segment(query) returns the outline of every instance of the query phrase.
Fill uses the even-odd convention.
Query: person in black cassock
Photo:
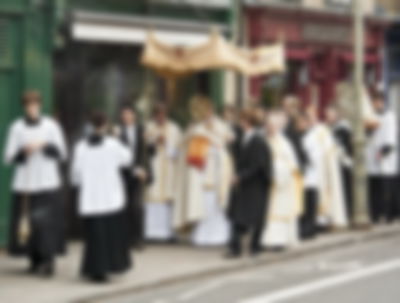
[[[393,109],[386,104],[384,94],[380,92],[376,92],[373,97],[373,106],[379,118],[379,125],[375,128],[369,131],[366,149],[366,161],[369,183],[369,194],[368,192],[371,222],[378,223],[382,220],[390,222],[397,218],[399,213],[398,178],[398,132],[398,120]]]
[[[347,215],[350,221],[353,219],[353,195],[352,191],[353,177],[352,170],[353,164],[353,160],[352,131],[350,122],[342,117],[339,110],[336,106],[332,105],[326,109],[326,118],[329,125],[333,133],[335,139],[340,149],[340,162],[343,186],[345,197],[346,203]]]
[[[95,282],[106,282],[110,273],[120,273],[129,269],[131,265],[127,235],[127,220],[124,210],[126,202],[123,180],[120,172],[121,168],[129,166],[131,162],[131,152],[118,139],[106,135],[107,121],[103,113],[95,113],[91,119],[93,131],[88,137],[81,140],[75,147],[71,172],[72,183],[77,187],[79,198],[79,214],[83,221],[84,237],[84,254],[82,259],[81,274]]]
[[[139,123],[136,110],[131,105],[124,105],[120,111],[120,125],[118,131],[118,135],[121,141],[130,149],[132,156],[132,162],[130,166],[122,170],[127,198],[128,202],[126,212],[128,217],[131,242],[133,248],[142,248],[144,240],[144,207],[143,203],[145,187],[151,182],[151,173],[149,157],[150,148],[145,139],[145,130],[142,124]]]
[[[41,114],[41,94],[36,91],[27,91],[22,99],[25,112],[25,116],[16,120],[10,127],[5,152],[5,163],[16,165],[12,188],[14,199],[11,222],[9,250],[12,256],[28,254],[30,261],[29,272],[49,277],[54,274],[54,260],[56,255],[64,253],[65,243],[64,207],[60,193],[62,182],[59,171],[59,163],[67,159],[66,148],[63,134],[59,124],[51,118]],[[28,222],[22,225],[21,222]]]
[[[230,203],[228,210],[228,215],[231,222],[231,238],[229,244],[229,251],[227,257],[232,258],[239,257],[242,252],[242,247],[241,242],[245,233],[250,232],[251,238],[250,251],[252,255],[257,255],[262,251],[261,240],[267,213],[268,197],[271,185],[272,175],[272,171],[271,154],[267,144],[257,131],[257,118],[252,110],[244,110],[240,116],[240,123],[243,133],[240,139],[240,147],[237,156],[235,160],[236,174],[233,181]]]

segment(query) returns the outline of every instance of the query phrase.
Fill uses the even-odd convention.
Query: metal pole
[[[370,222],[368,214],[367,193],[367,180],[365,162],[365,157],[364,153],[366,140],[363,119],[362,103],[364,82],[364,53],[365,49],[364,44],[364,10],[362,4],[363,0],[353,0],[354,20],[354,56],[355,60],[354,71],[355,105],[353,125],[354,129],[354,164],[353,189],[355,206],[354,204],[354,224],[358,227],[368,227]]]

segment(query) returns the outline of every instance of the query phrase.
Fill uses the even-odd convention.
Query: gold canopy
[[[142,64],[153,69],[162,76],[177,77],[196,72],[213,69],[227,69],[235,71],[248,76],[252,76],[263,75],[271,73],[281,73],[285,71],[285,56],[284,47],[282,43],[250,49],[238,48],[228,41],[216,31],[213,31],[206,43],[193,47],[172,46],[159,41],[152,32],[149,32],[142,56]]]

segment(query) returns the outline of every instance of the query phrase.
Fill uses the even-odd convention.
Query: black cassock
[[[65,211],[62,195],[59,190],[39,192],[34,194],[29,194],[28,199],[28,211],[30,222],[31,235],[29,240],[25,245],[21,245],[18,240],[18,233],[19,223],[25,204],[26,195],[22,194],[14,193],[13,198],[11,223],[10,228],[10,235],[9,250],[10,254],[16,256],[29,254],[32,263],[39,263],[47,261],[52,261],[53,256],[65,253]]]
[[[81,272],[83,276],[89,277],[101,277],[109,273],[121,273],[127,271],[131,266],[131,258],[129,252],[129,245],[126,236],[127,219],[125,213],[120,211],[114,214],[110,214],[99,216],[91,216],[83,218],[84,235],[86,244],[82,264]]]
[[[345,196],[347,213],[349,220],[352,220],[353,216],[353,197],[352,188],[353,180],[352,167],[344,164],[342,160],[341,166],[341,170],[343,186]],[[347,157],[351,159],[353,154],[352,139],[352,133],[350,128],[346,125],[339,123],[334,127],[333,132],[336,142],[340,145]]]
[[[228,210],[228,215],[232,225],[232,237],[230,245],[232,252],[237,253],[241,253],[240,240],[240,236],[251,228],[253,234],[252,239],[251,248],[254,252],[260,249],[261,234],[266,220],[268,201],[268,197],[271,185],[272,173],[271,153],[264,139],[257,135],[253,135],[247,143],[242,143],[238,151],[237,158],[235,159],[236,173],[239,179],[239,183],[232,189],[230,203]]]
[[[292,120],[293,121],[289,121],[289,123],[286,129],[285,134],[291,143],[293,147],[299,164],[302,171],[304,172],[306,166],[309,160],[307,154],[304,150],[302,146],[302,136],[301,132],[297,131],[295,126],[295,122]]]
[[[135,142],[134,146],[129,146],[134,156],[134,162],[129,168],[123,169],[122,173],[124,181],[125,190],[127,199],[126,214],[128,218],[128,228],[130,236],[130,241],[133,247],[139,247],[143,244],[144,238],[144,216],[143,197],[145,186],[151,182],[152,176],[149,158],[149,146],[146,144],[144,132],[144,128],[142,125],[138,124],[135,129]],[[133,170],[138,167],[142,167],[146,172],[148,177],[146,184],[133,175]],[[120,138],[123,143],[129,145],[128,135],[127,135],[125,126],[121,126],[121,136]]]

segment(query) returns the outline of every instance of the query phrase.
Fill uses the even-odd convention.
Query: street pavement
[[[392,238],[376,239],[371,241],[330,250],[294,260],[255,267],[233,273],[228,273],[188,282],[182,282],[165,287],[140,292],[128,293],[119,296],[100,299],[93,301],[99,303],[172,303],[179,302],[202,303],[297,303],[377,303],[400,303],[400,233]]]
[[[381,267],[369,269],[367,265],[392,260],[398,250],[397,246],[391,248],[389,239],[396,239],[400,234],[400,224],[376,226],[371,230],[337,232],[323,235],[312,241],[303,243],[298,247],[279,254],[267,253],[255,260],[247,256],[239,260],[234,261],[222,259],[224,248],[202,249],[183,244],[175,245],[150,245],[142,252],[134,254],[135,263],[134,269],[122,276],[114,277],[109,284],[101,285],[94,285],[80,278],[79,271],[82,246],[80,242],[70,243],[68,254],[57,262],[57,273],[53,279],[49,280],[25,274],[27,263],[26,259],[14,259],[0,253],[0,302],[13,303],[27,302],[31,303],[120,302],[160,303],[183,302],[237,302],[270,295],[275,292],[299,286],[304,286],[293,293],[303,292],[302,296],[297,296],[294,302],[305,296],[311,301],[316,293],[315,279],[327,277],[331,274],[346,272],[347,268],[356,269],[361,265],[373,273],[378,272],[382,275],[395,275],[397,271],[386,271],[387,266],[397,268],[397,263],[383,264],[383,273]],[[378,239],[387,239],[389,244],[382,242],[373,245],[365,244]],[[336,251],[344,247],[349,250],[350,257]],[[370,253],[360,250],[363,245],[372,248]],[[398,290],[393,286],[393,290],[385,289],[387,295]],[[328,250],[332,255],[328,258],[321,255]],[[358,280],[353,277],[352,286],[357,287]],[[334,291],[338,288],[326,288],[325,292]],[[383,286],[390,287],[389,281]],[[306,282],[312,285],[301,285]],[[367,290],[374,288],[368,285]],[[340,296],[346,294],[339,291]],[[328,285],[334,282],[328,280]]]

